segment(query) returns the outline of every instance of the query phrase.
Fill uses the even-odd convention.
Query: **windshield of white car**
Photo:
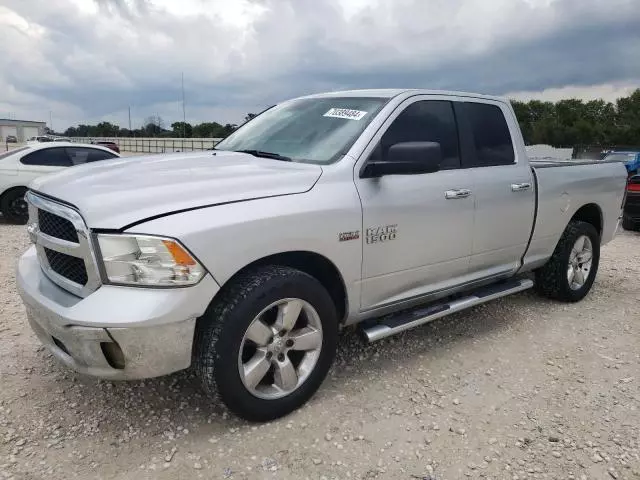
[[[268,153],[265,157],[277,160],[289,160],[304,163],[328,164],[336,161],[345,154],[366,127],[388,100],[387,98],[355,97],[322,97],[297,99],[272,107],[245,124],[217,145],[214,150]]]

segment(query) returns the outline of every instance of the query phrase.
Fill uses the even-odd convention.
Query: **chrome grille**
[[[45,248],[45,252],[49,266],[53,271],[66,278],[80,285],[85,286],[88,280],[87,271],[83,260],[79,258],[64,254]]]
[[[53,214],[45,210],[38,210],[38,223],[40,231],[52,237],[70,241],[68,242],[79,243],[77,232],[72,222],[62,217]]]
[[[43,271],[51,280],[66,290],[80,297],[86,297],[101,285],[94,253],[91,242],[90,232],[80,214],[73,208],[37,195],[29,191],[26,197],[29,204],[29,219],[28,230],[31,240],[35,243],[40,264]]]

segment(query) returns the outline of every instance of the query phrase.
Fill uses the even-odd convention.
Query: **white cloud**
[[[140,118],[157,113],[169,120],[181,119],[180,103],[180,72],[185,72],[188,121],[212,120],[212,113],[230,115],[217,121],[238,122],[247,111],[255,111],[284,98],[313,91],[365,87],[424,87],[462,89],[491,93],[555,91],[567,87],[614,95],[607,90],[640,84],[640,10],[634,0],[233,0],[55,0],[3,0],[0,10],[0,109],[46,117],[51,109],[64,125],[121,117],[130,105]]]
[[[86,15],[93,15],[97,14],[99,10],[98,5],[95,1],[91,0],[68,0],[81,14]]]
[[[264,6],[245,0],[236,0],[229,2],[216,4],[203,0],[151,0],[149,5],[176,18],[204,16],[216,20],[222,21],[237,27],[248,27],[260,17],[267,10]]]

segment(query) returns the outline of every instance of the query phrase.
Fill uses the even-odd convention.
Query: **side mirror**
[[[387,175],[420,174],[437,172],[440,168],[443,158],[440,144],[436,142],[403,142],[392,145],[389,150],[384,161],[376,161],[368,162],[361,176],[363,178],[373,178]]]

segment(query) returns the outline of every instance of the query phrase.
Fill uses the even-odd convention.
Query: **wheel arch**
[[[272,254],[253,261],[238,270],[221,286],[221,291],[245,272],[266,265],[275,265],[291,267],[306,273],[320,282],[326,289],[334,302],[340,323],[344,323],[348,312],[348,298],[346,286],[342,275],[334,263],[325,256],[311,251],[297,250]]]
[[[594,226],[600,236],[602,236],[604,225],[603,213],[599,205],[594,203],[590,203],[582,206],[575,212],[570,221],[582,221],[590,224]]]
[[[0,194],[0,203],[3,203],[2,202],[7,195],[12,192],[18,190],[23,190],[27,191],[29,187],[20,185],[16,185],[11,187],[10,187],[5,190],[1,193]]]

